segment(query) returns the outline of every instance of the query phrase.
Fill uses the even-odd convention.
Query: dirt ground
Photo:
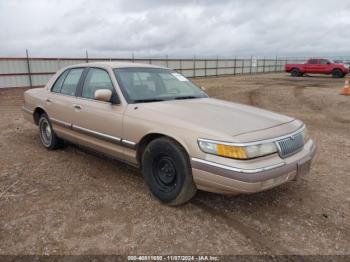
[[[37,127],[28,123],[22,118],[21,111],[23,89],[0,90],[0,254],[187,254],[350,254],[350,98],[339,95],[345,80],[321,76],[293,78],[285,74],[263,74],[251,76],[241,76],[195,79],[196,83],[207,88],[208,93],[214,97],[256,106],[299,118],[307,124],[309,132],[318,145],[318,151],[310,175],[301,181],[288,183],[271,190],[251,195],[225,196],[200,191],[188,205],[173,208],[163,205],[150,196],[139,171],[117,161],[93,154],[73,146],[58,151],[48,151],[40,145]]]

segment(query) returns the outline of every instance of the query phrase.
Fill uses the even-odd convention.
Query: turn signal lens
[[[234,158],[239,159],[246,159],[248,158],[246,152],[243,147],[229,146],[227,145],[217,144],[217,149],[218,155],[226,157]]]

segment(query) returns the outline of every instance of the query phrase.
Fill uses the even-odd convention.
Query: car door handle
[[[81,110],[82,109],[80,105],[74,105],[73,107],[78,110]]]
[[[48,98],[47,97],[46,102],[48,102],[48,103],[52,102],[52,100]]]

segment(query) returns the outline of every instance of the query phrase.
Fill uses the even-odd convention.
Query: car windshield
[[[168,100],[185,99],[205,98],[209,96],[205,92],[183,76],[172,70],[159,68],[138,68],[119,68],[114,70],[116,77],[124,95],[129,103],[154,102]]]

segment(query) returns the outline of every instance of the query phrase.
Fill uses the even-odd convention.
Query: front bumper
[[[316,147],[312,140],[309,140],[304,146],[303,150],[283,160],[279,163],[269,164],[268,163],[263,167],[252,169],[242,169],[231,166],[220,164],[210,161],[194,158],[191,159],[192,170],[194,181],[198,189],[218,193],[228,194],[251,193],[262,191],[278,186],[288,181],[295,180],[309,173],[311,162],[316,152]]]

